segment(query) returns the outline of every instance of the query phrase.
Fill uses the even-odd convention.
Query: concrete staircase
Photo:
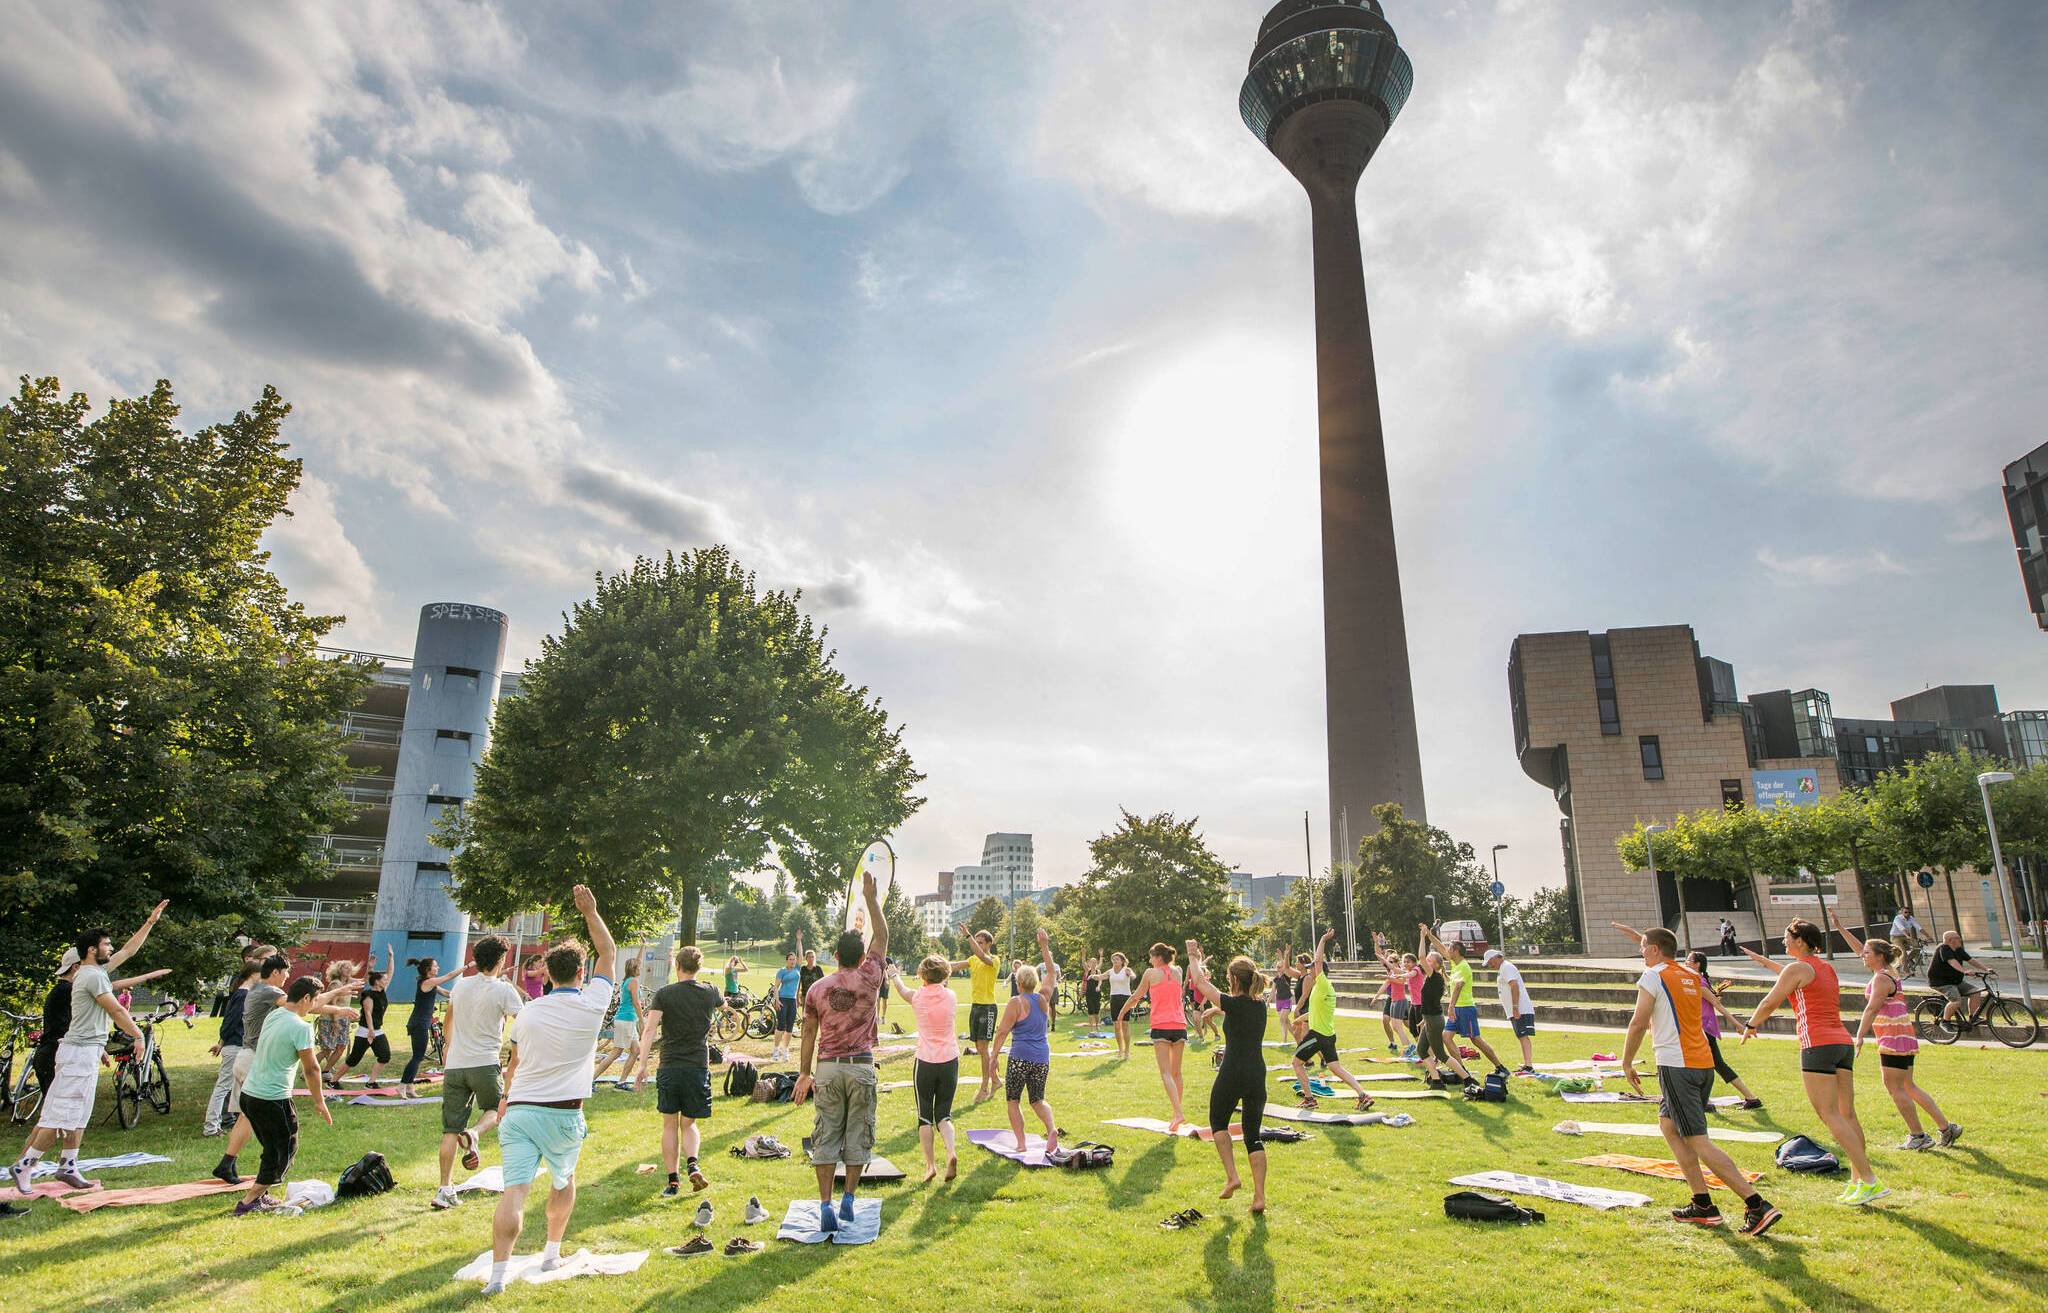
[[[1637,971],[1533,961],[1520,963],[1525,983],[1536,1002],[1539,1027],[1546,1023],[1608,1027],[1625,1031],[1635,1006]],[[1340,1008],[1367,1010],[1385,977],[1378,964],[1332,962],[1330,972]],[[1769,981],[1716,975],[1715,983],[1728,985],[1720,996],[1725,1007],[1738,1016],[1747,1016],[1769,992]],[[1496,1023],[1502,1021],[1495,972],[1474,966],[1474,987],[1483,1022]],[[1860,988],[1843,988],[1840,997],[1841,1012],[1852,1033],[1865,1001]],[[1765,1021],[1764,1032],[1791,1035],[1797,1026],[1790,1006],[1782,1007]],[[1909,1005],[1926,991],[1909,991]]]

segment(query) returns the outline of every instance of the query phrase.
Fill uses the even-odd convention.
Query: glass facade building
[[[2004,468],[2004,491],[2020,571],[2028,602],[2038,627],[2048,631],[2048,545],[2044,545],[2044,525],[2048,525],[2048,443]]]
[[[1265,144],[1284,119],[1306,105],[1333,99],[1357,100],[1376,109],[1389,126],[1398,115],[1412,88],[1412,64],[1389,31],[1371,31],[1358,28],[1338,28],[1305,35],[1282,43],[1254,61],[1240,90],[1240,113],[1247,127]]]

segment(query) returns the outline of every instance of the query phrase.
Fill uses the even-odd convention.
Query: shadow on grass
[[[1995,1177],[2032,1190],[2048,1192],[2048,1179],[2011,1168],[1977,1148],[1958,1144],[1943,1152],[1952,1162],[1966,1170]]]
[[[1730,1255],[1748,1266],[1757,1274],[1760,1284],[1766,1282],[1781,1285],[1790,1292],[1796,1302],[1794,1306],[1808,1309],[1841,1306],[1857,1308],[1869,1307],[1865,1291],[1852,1292],[1814,1275],[1806,1268],[1803,1243],[1793,1240],[1782,1240],[1769,1236],[1757,1241],[1740,1241],[1731,1236],[1727,1247]]]
[[[1263,1216],[1253,1216],[1247,1224],[1233,1218],[1225,1223],[1203,1247],[1203,1265],[1209,1288],[1214,1297],[1208,1306],[1233,1313],[1260,1313],[1277,1308],[1275,1266],[1267,1250],[1267,1227]],[[1245,1236],[1242,1261],[1234,1264],[1231,1255],[1232,1242],[1241,1230]],[[1204,1301],[1195,1301],[1200,1308]]]
[[[2048,1268],[2019,1254],[1989,1246],[1981,1238],[1964,1234],[1902,1208],[1880,1208],[1868,1209],[1872,1215],[1911,1231],[1945,1255],[1960,1261],[1963,1270],[1956,1274],[1976,1286],[1981,1299],[2003,1302],[2011,1298],[2011,1290],[1995,1288],[1985,1281],[1985,1275],[1996,1273],[2008,1277],[2013,1284],[2039,1291],[2048,1287]]]

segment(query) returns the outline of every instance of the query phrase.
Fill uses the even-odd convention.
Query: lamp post
[[[1504,925],[1504,918],[1502,898],[1503,888],[1499,877],[1498,864],[1498,853],[1510,846],[1503,843],[1494,845],[1491,850],[1491,858],[1494,878],[1493,882],[1496,901],[1496,910],[1497,932],[1499,939],[1498,946],[1504,954],[1506,943]]]
[[[1308,921],[1310,944],[1317,942],[1315,926],[1315,890],[1313,878],[1313,866],[1312,845],[1310,837],[1310,813],[1305,809],[1304,814],[1305,879],[1307,890]]]
[[[1658,873],[1654,859],[1652,835],[1656,833],[1667,832],[1669,827],[1661,823],[1652,823],[1644,828],[1646,859],[1653,882],[1653,897]],[[1682,878],[1674,871],[1674,887],[1676,891],[1685,948],[1689,953],[1692,948],[1689,923],[1683,897]]]
[[[2024,1001],[2031,1007],[2032,1000],[2013,902],[2010,895],[1989,790],[1991,785],[2013,781],[2014,775],[2010,771],[1983,772],[1977,776],[1990,840],[2000,904],[2005,916],[2015,970]]]

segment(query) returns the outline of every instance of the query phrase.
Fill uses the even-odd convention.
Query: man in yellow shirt
[[[951,970],[967,969],[970,974],[970,1036],[981,1061],[981,1081],[974,1102],[978,1104],[994,1095],[997,1085],[997,1064],[993,1046],[998,1020],[997,986],[998,964],[992,952],[993,936],[987,929],[968,935],[967,925],[963,924],[958,928],[973,956],[949,964]]]

